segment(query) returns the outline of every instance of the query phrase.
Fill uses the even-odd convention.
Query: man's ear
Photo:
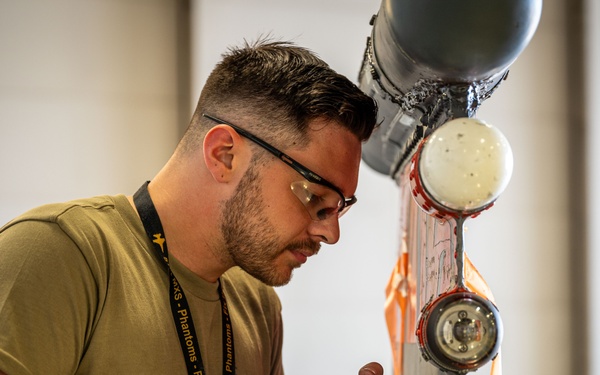
[[[241,155],[239,153],[242,140],[238,133],[234,131],[231,127],[224,125],[219,125],[210,129],[207,133],[204,139],[203,146],[204,160],[207,167],[216,182],[226,182],[230,181],[240,160]]]

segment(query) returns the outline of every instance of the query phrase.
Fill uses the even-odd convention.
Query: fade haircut
[[[245,41],[243,46],[229,48],[206,81],[190,126],[182,142],[188,144],[186,148],[199,146],[204,134],[215,124],[201,117],[205,113],[227,120],[252,132],[268,141],[277,141],[281,147],[282,143],[304,146],[308,143],[307,134],[311,120],[320,119],[334,122],[349,130],[362,142],[369,138],[376,124],[377,110],[375,102],[344,76],[337,73],[311,51],[288,42],[271,40],[267,38],[251,43]]]

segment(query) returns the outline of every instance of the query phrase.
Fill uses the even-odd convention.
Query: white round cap
[[[471,211],[481,209],[495,201],[508,185],[513,169],[513,155],[510,145],[504,135],[496,128],[477,119],[471,118],[458,118],[444,124],[430,135],[423,146],[418,167],[423,186],[428,194],[439,203],[448,208],[457,211]]]

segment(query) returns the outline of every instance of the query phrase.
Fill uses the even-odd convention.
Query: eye
[[[326,219],[337,213],[343,203],[340,199],[339,194],[327,187],[319,184],[311,183],[307,181],[298,182],[292,183],[291,187],[293,192],[305,206],[313,220],[317,220],[317,221]]]
[[[308,206],[313,199],[314,195],[307,189],[304,187],[300,187],[292,185],[292,190],[294,193],[300,200],[305,206]]]
[[[306,199],[305,203],[308,208],[312,210],[318,211],[322,209],[322,208],[326,203],[324,198],[320,195],[308,190],[306,190],[305,194],[307,199]]]
[[[324,220],[331,216],[337,212],[337,209],[330,207],[326,207],[321,209],[316,212],[316,215],[319,220]]]
[[[338,213],[339,204],[338,200],[334,196],[330,194],[322,196],[314,193],[310,192],[310,200],[307,201],[306,205],[310,212],[314,212],[317,219],[322,220],[326,219],[334,214]]]

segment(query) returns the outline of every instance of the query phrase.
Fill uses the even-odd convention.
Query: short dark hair
[[[291,140],[301,143],[307,132],[309,123],[313,120],[319,118],[335,122],[351,131],[359,140],[364,141],[369,138],[376,124],[377,110],[375,101],[364,93],[354,84],[345,77],[337,73],[315,54],[307,49],[288,42],[263,39],[253,43],[245,42],[242,47],[229,48],[208,78],[203,88],[192,122],[191,127],[203,121],[210,122],[202,118],[202,113],[210,114],[254,131],[266,140],[280,138]],[[252,120],[252,124],[247,124],[248,120]]]

